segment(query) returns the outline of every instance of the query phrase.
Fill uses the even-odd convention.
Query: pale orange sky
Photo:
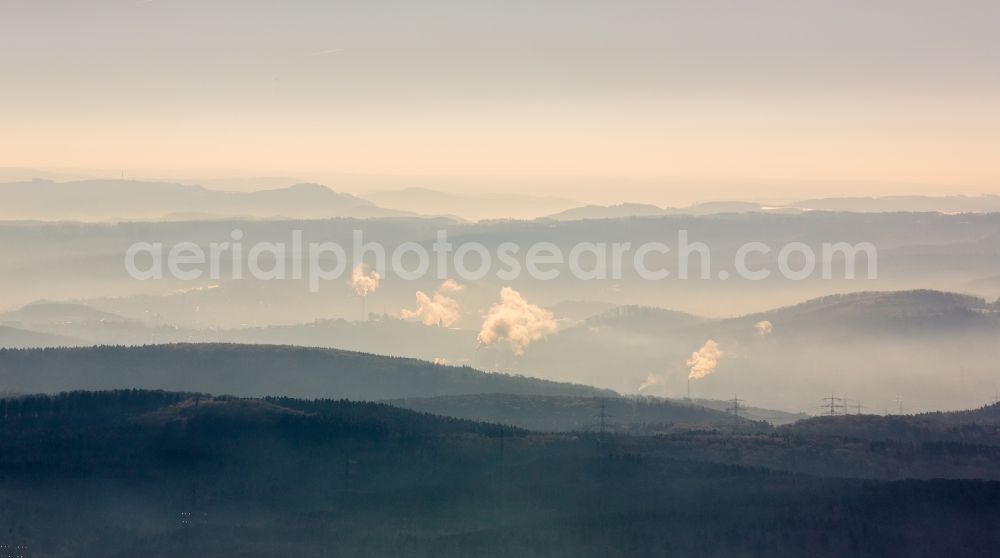
[[[254,174],[311,177],[337,173],[392,175],[556,175],[586,177],[679,177],[744,182],[705,195],[775,198],[866,193],[1000,194],[1000,40],[995,32],[1000,20],[995,2],[970,2],[961,9],[938,2],[780,2],[737,5],[727,2],[567,2],[537,3],[430,2],[418,8],[407,2],[339,3],[173,2],[18,2],[0,20],[0,71],[13,78],[0,89],[0,167],[127,168],[135,176],[147,169],[229,168]],[[848,193],[829,181],[863,181],[883,185]]]

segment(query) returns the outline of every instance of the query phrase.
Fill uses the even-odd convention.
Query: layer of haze
[[[233,176],[290,176],[336,183],[338,189],[365,191],[373,182],[322,179],[353,174],[392,176],[416,186],[440,186],[432,177],[453,174],[446,187],[485,191],[548,190],[582,200],[619,202],[623,193],[657,203],[684,203],[706,198],[788,199],[828,195],[1000,193],[998,78],[1000,6],[994,2],[717,2],[425,2],[99,1],[6,1],[0,21],[0,71],[8,77],[0,91],[0,167],[129,169],[130,176],[150,178],[211,177],[194,169],[238,169]],[[686,190],[701,183],[697,197]]]

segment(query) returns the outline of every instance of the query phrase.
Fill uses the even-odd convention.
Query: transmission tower
[[[862,414],[862,410],[869,407],[862,405],[861,399],[850,399],[845,396],[843,399],[843,407],[845,411],[845,414],[847,414],[847,409],[852,410],[858,415]]]
[[[741,404],[744,403],[744,400],[738,398],[737,394],[734,393],[734,398],[729,401],[730,405],[726,410],[728,412],[732,412],[734,417],[734,422],[739,423],[741,417],[740,416]]]
[[[838,414],[846,414],[846,399],[841,397],[836,397],[832,391],[831,396],[827,397],[822,400],[824,402],[821,408],[824,409],[824,415],[829,416],[835,416]]]
[[[614,417],[607,412],[606,399],[602,398],[601,401],[600,410],[598,414],[593,417],[599,421],[594,426],[598,427],[601,439],[603,439],[607,430],[610,425],[609,419]]]

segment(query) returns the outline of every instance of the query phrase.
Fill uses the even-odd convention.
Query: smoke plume
[[[764,320],[756,323],[754,327],[758,335],[762,337],[766,337],[773,332],[773,325],[769,320]]]
[[[701,379],[712,373],[715,369],[719,360],[723,354],[719,349],[718,344],[713,340],[709,338],[699,350],[693,353],[686,363],[690,370],[688,380],[696,380]]]
[[[556,331],[557,325],[552,313],[536,305],[530,304],[516,291],[505,286],[501,291],[501,301],[491,306],[483,323],[477,339],[481,345],[489,345],[502,341],[506,341],[515,355],[522,357],[528,345],[540,339],[546,334]]]
[[[459,303],[454,299],[442,293],[449,292],[460,292],[464,287],[451,279],[447,279],[433,295],[429,296],[421,291],[416,291],[416,300],[417,306],[415,310],[403,309],[400,315],[405,319],[418,321],[426,325],[436,325],[444,327],[449,327],[461,318],[461,311]]]
[[[664,383],[662,378],[651,373],[649,373],[646,379],[638,388],[637,392],[641,393],[647,389]]]
[[[365,297],[379,288],[380,280],[380,276],[376,271],[372,270],[365,264],[358,264],[353,270],[351,280],[351,286],[360,297]]]

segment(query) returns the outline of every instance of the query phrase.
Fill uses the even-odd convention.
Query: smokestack
[[[368,268],[368,266],[362,263],[357,265],[353,270],[351,280],[351,285],[354,290],[362,300],[362,320],[367,319],[366,300],[367,295],[377,290],[380,284],[380,277],[379,273]]]

